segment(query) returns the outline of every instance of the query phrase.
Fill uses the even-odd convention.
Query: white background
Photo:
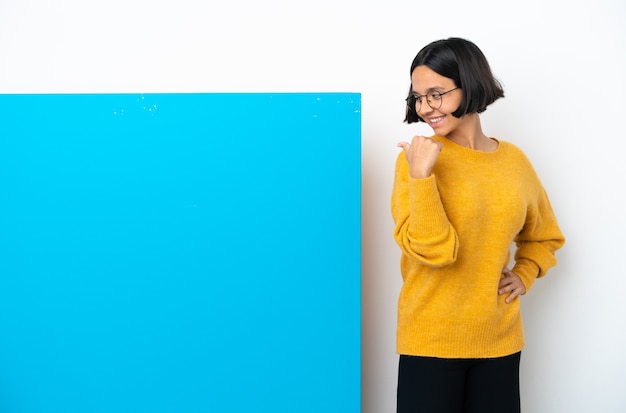
[[[625,147],[626,91],[626,3],[620,0],[529,1],[512,3],[493,0],[406,1],[367,2],[352,0],[285,1],[118,0],[92,1],[0,0],[0,93],[173,92],[362,92],[362,239],[363,251],[362,300],[362,411],[368,413],[394,412],[397,362],[395,351],[396,300],[401,284],[398,247],[393,243],[389,200],[398,141],[430,132],[424,125],[403,125],[404,98],[409,86],[409,65],[419,49],[430,41],[453,36],[467,37],[482,49],[505,88],[506,98],[495,103],[482,115],[485,133],[519,145],[533,162],[549,194],[568,243],[557,255],[560,263],[522,299],[528,345],[522,355],[522,402],[525,413],[624,413],[626,409],[626,273],[620,260],[626,253]],[[303,164],[300,173],[309,174],[326,165]],[[254,134],[254,124],[241,124]]]

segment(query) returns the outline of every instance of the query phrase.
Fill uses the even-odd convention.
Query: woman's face
[[[416,67],[412,73],[411,78],[413,93],[421,96],[421,107],[417,108],[417,113],[425,122],[429,124],[437,135],[446,136],[457,129],[463,122],[463,118],[456,118],[451,114],[459,108],[462,98],[462,89],[452,90],[457,87],[452,79],[440,75],[426,66],[422,65]],[[437,109],[434,109],[430,106],[425,95],[433,92],[440,93],[451,91],[441,96],[441,100],[431,99],[431,105]]]

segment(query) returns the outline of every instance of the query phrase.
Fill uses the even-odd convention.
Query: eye
[[[432,100],[440,100],[442,96],[442,94],[438,92],[432,92],[429,94],[429,98]]]
[[[412,97],[414,100],[421,103],[422,101],[422,96],[414,94],[413,93]]]

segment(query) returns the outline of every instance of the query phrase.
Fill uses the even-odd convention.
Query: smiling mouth
[[[433,118],[429,119],[429,120],[431,124],[436,123],[437,123],[443,120],[444,118],[442,115],[441,117]]]

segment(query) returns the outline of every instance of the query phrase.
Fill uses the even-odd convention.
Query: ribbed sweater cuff
[[[526,289],[526,292],[529,292],[538,276],[540,270],[536,263],[530,260],[524,259],[519,259],[516,263],[512,270],[516,274],[520,277]]]
[[[447,230],[449,222],[438,191],[435,174],[431,174],[429,177],[416,179],[409,177],[409,204],[411,207],[411,218],[414,224],[419,227],[422,234],[437,234]]]

